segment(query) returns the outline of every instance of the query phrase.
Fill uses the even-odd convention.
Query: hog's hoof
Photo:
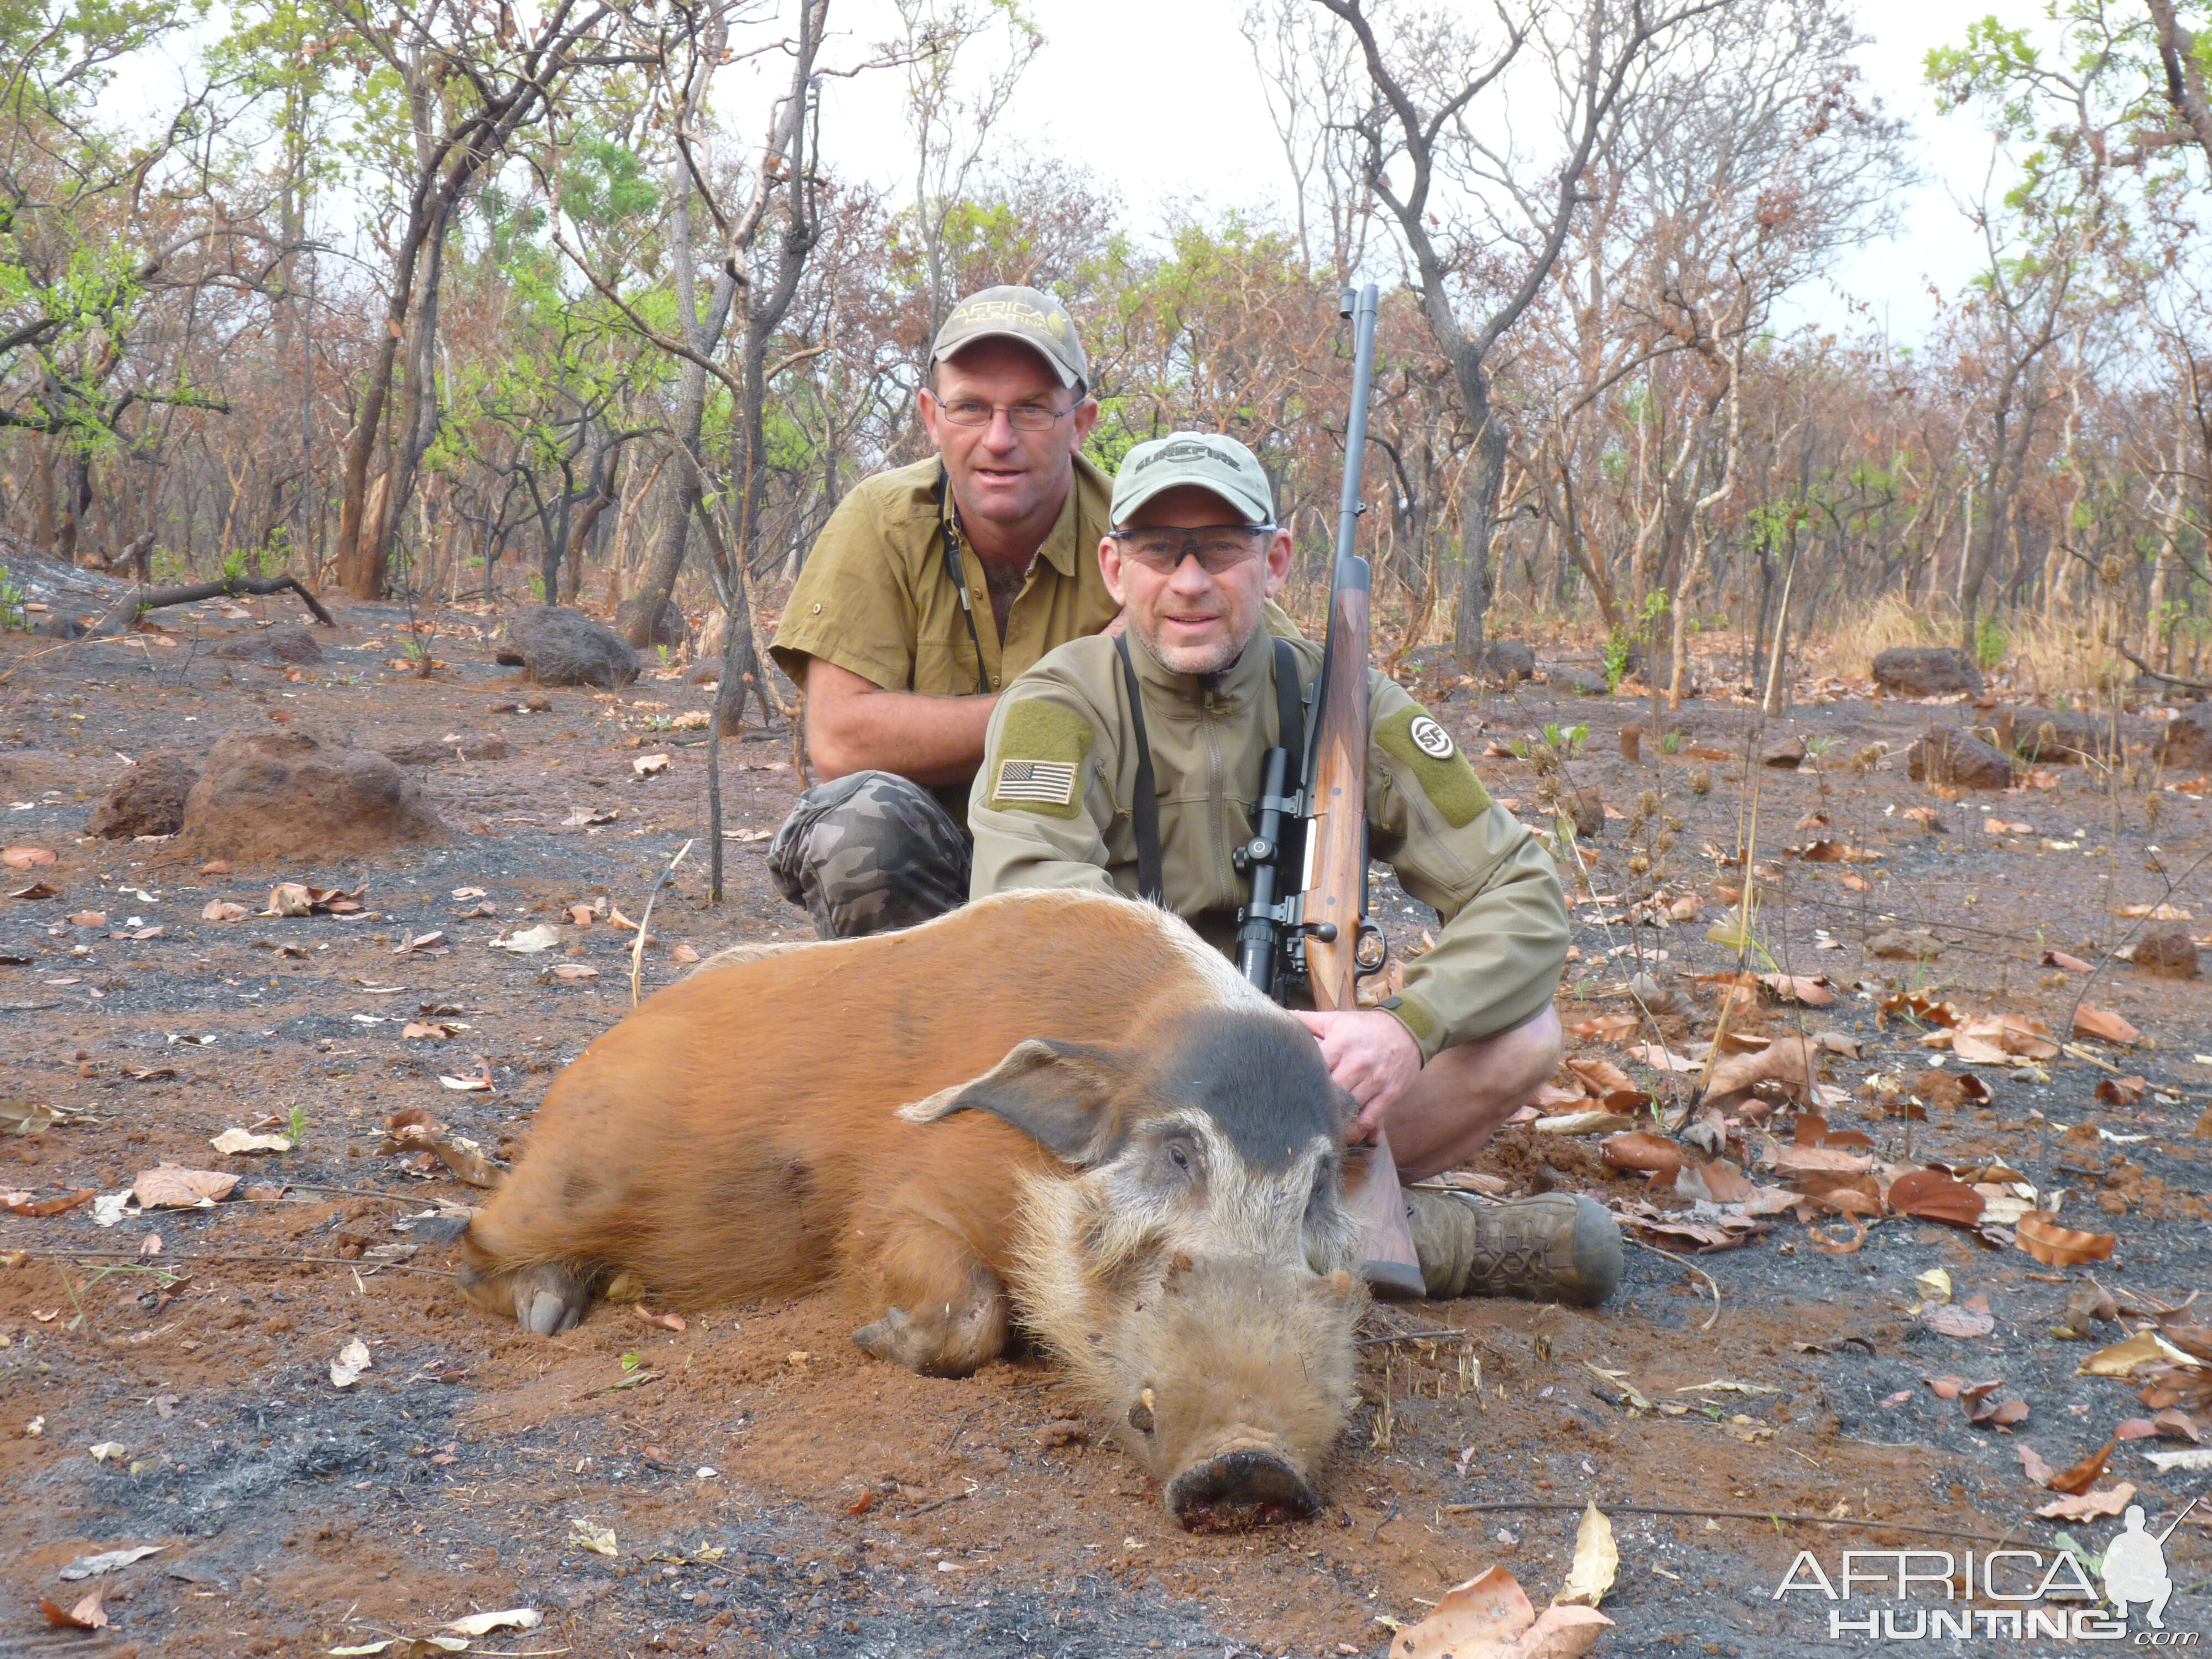
[[[1003,1297],[988,1297],[969,1305],[948,1304],[941,1314],[916,1318],[898,1306],[890,1306],[881,1318],[853,1331],[852,1340],[868,1355],[926,1376],[963,1378],[1003,1350],[1006,1326]]]
[[[1164,1494],[1168,1509],[1186,1529],[1195,1532],[1226,1532],[1307,1520],[1318,1511],[1321,1500],[1304,1477],[1281,1458],[1265,1451],[1248,1449],[1226,1453],[1201,1463],[1174,1478]]]
[[[593,1296],[591,1282],[575,1276],[556,1264],[543,1263],[516,1271],[513,1283],[513,1302],[518,1322],[524,1329],[539,1336],[550,1336],[571,1331],[587,1313]]]

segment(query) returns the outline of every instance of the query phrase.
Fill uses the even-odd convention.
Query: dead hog
[[[853,1338],[867,1352],[928,1375],[963,1376],[1000,1352],[1017,1318],[1058,1354],[1188,1527],[1237,1526],[1303,1517],[1318,1507],[1313,1483],[1351,1405],[1358,1231],[1342,1200],[1340,1148],[1353,1109],[1301,1025],[1254,990],[1183,923],[1158,908],[1107,896],[1036,891],[995,896],[902,933],[719,957],[647,1001],[586,1050],[548,1092],[520,1164],[469,1227],[461,1289],[479,1306],[544,1335],[571,1328],[617,1272],[676,1305],[699,1305],[842,1281],[868,1316]]]

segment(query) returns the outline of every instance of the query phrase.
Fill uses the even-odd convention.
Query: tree
[[[1650,53],[1690,21],[1723,9],[1730,0],[1695,0],[1656,10],[1642,0],[1585,0],[1563,9],[1538,0],[1529,11],[1504,16],[1502,38],[1485,43],[1444,14],[1397,17],[1387,52],[1376,26],[1381,0],[1320,0],[1357,38],[1374,98],[1353,122],[1366,152],[1367,185],[1392,218],[1410,259],[1430,332],[1451,366],[1464,417],[1474,435],[1475,459],[1461,489],[1461,579],[1454,610],[1454,652],[1470,666],[1480,657],[1492,592],[1491,544],[1509,445],[1504,422],[1493,401],[1490,354],[1539,295],[1583,198],[1585,168],[1616,131]],[[1532,44],[1540,63],[1528,67],[1549,78],[1558,95],[1561,152],[1541,166],[1478,132],[1470,114]],[[1489,300],[1479,321],[1462,317],[1469,288]],[[1510,260],[1492,251],[1501,245],[1515,250]]]

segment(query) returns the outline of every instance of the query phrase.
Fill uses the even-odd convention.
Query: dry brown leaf
[[[454,1035],[454,1029],[442,1023],[410,1022],[404,1028],[402,1035],[404,1040],[431,1039],[442,1040]]]
[[[1891,1184],[1886,1199],[1891,1212],[1938,1221],[1954,1226],[1972,1227],[1979,1224],[1986,1204],[1981,1194],[1948,1176],[1922,1170],[1899,1177]]]
[[[1616,1090],[1630,1090],[1635,1087],[1631,1079],[1616,1066],[1601,1059],[1580,1055],[1567,1057],[1566,1066],[1592,1091],[1601,1094]]]
[[[2084,1232],[2063,1227],[2038,1211],[2023,1215],[2015,1225],[2020,1247],[2039,1261],[2051,1266],[2068,1267],[2110,1258],[2117,1244],[2116,1236]]]
[[[1495,1565],[1446,1593],[1426,1619],[1397,1632],[1389,1650],[1389,1659],[1579,1659],[1613,1626],[1613,1621],[1592,1607],[1554,1605],[1538,1616],[1512,1575]]]
[[[2025,1474],[2036,1485],[2048,1488],[2057,1478],[2056,1472],[2028,1445],[2023,1443],[2016,1449]]]
[[[1680,1196],[1721,1204],[1739,1201],[1754,1190],[1754,1184],[1747,1179],[1735,1164],[1723,1158],[1703,1164],[1685,1161],[1675,1174],[1674,1190]]]
[[[1707,1098],[1729,1096],[1762,1083],[1775,1083],[1789,1091],[1800,1093],[1810,1088],[1813,1059],[1811,1047],[1802,1036],[1793,1034],[1778,1038],[1759,1053],[1726,1056],[1714,1064],[1709,1071],[1705,1088]]]
[[[702,960],[700,954],[695,948],[686,944],[678,944],[672,952],[674,960],[680,963],[693,964]]]
[[[1841,1148],[1816,1146],[1800,1146],[1793,1145],[1778,1149],[1773,1165],[1777,1174],[1786,1178],[1823,1174],[1860,1175],[1872,1169],[1870,1158]]]
[[[2147,1079],[2140,1075],[2119,1078],[2108,1078],[2099,1082],[2095,1092],[2097,1099],[2107,1105],[2133,1106],[2140,1103],[2148,1087]]]
[[[1577,1536],[1568,1578],[1553,1601],[1553,1607],[1580,1606],[1595,1609],[1614,1583],[1619,1565],[1619,1554],[1611,1522],[1591,1500],[1587,1506],[1578,1525]]]
[[[2197,1426],[2189,1415],[2177,1409],[2169,1408],[2158,1412],[2152,1419],[2154,1428],[2162,1435],[2185,1437],[2194,1443],[2201,1443],[2203,1437]]]
[[[1635,1032],[1639,1023],[1638,1016],[1628,1013],[1614,1013],[1597,1016],[1570,1024],[1565,1027],[1566,1035],[1581,1041],[1620,1042]]]
[[[1529,1105],[1540,1114],[1556,1112],[1560,1108],[1583,1103],[1589,1097],[1577,1081],[1573,1087],[1564,1087],[1550,1082],[1539,1085],[1530,1097]]]
[[[2031,835],[2034,832],[2032,824],[2024,822],[2008,821],[1991,817],[1985,818],[1983,827],[1984,834],[1990,836]]]
[[[1978,1338],[1990,1334],[1995,1327],[1995,1317],[1989,1309],[1986,1297],[1978,1296],[1961,1304],[1947,1304],[1924,1309],[1922,1316],[1923,1322],[1940,1334],[1960,1339]]]
[[[12,869],[25,870],[52,865],[57,861],[57,854],[52,849],[29,846],[9,846],[0,851],[0,863]]]
[[[96,1189],[82,1189],[66,1194],[41,1200],[27,1190],[0,1193],[0,1206],[11,1213],[29,1217],[48,1217],[66,1212],[97,1196]]]
[[[2092,971],[2090,963],[2069,954],[2054,950],[2046,950],[2040,959],[2043,965],[2055,967],[2071,973],[2084,974]]]
[[[1699,1062],[1674,1053],[1658,1043],[1630,1046],[1628,1051],[1632,1057],[1656,1070],[1680,1073],[1694,1073],[1701,1068]]]
[[[1957,1399],[1968,1389],[1984,1386],[1967,1382],[1965,1379],[1948,1374],[1941,1376],[1923,1379],[1937,1396],[1947,1401]],[[2000,1382],[1986,1385],[1991,1388],[2001,1386]]]
[[[1759,974],[1758,979],[1784,1001],[1794,1000],[1808,1006],[1826,1006],[1834,1002],[1835,997],[1824,975],[1790,975],[1777,972]]]
[[[132,1187],[133,1196],[141,1209],[195,1207],[204,1202],[218,1202],[228,1197],[241,1178],[236,1174],[192,1170],[166,1164],[137,1174]]]
[[[1840,884],[1849,890],[1864,894],[1871,890],[1871,883],[1860,875],[1847,870],[1838,873],[1838,878]]]
[[[2141,1036],[2139,1030],[2118,1013],[2099,1008],[2084,1002],[2075,1011],[2072,1028],[2075,1036],[2098,1039],[2122,1044],[2134,1044]]]
[[[225,923],[245,920],[251,913],[246,906],[234,902],[222,900],[212,900],[202,909],[202,919],[210,921]]]
[[[682,1316],[672,1312],[657,1313],[649,1310],[641,1304],[632,1304],[632,1312],[647,1323],[680,1334],[687,1329],[687,1323]]]
[[[50,1600],[41,1598],[40,1604],[41,1612],[52,1627],[96,1630],[107,1627],[109,1620],[102,1605],[106,1590],[95,1589],[66,1611]]]
[[[2113,1487],[2086,1492],[2078,1495],[2063,1498],[2039,1508],[2034,1513],[2044,1518],[2080,1521],[2121,1514],[2135,1497],[2136,1489],[2131,1482],[2122,1481]]]
[[[2088,1490],[2103,1474],[2110,1456],[2119,1443],[2116,1438],[2107,1442],[2103,1448],[2069,1469],[2055,1475],[2043,1483],[2050,1489],[2069,1494],[2080,1494]]]
[[[1618,1169],[1668,1174],[1682,1168],[1684,1158],[1682,1149],[1667,1138],[1648,1132],[1638,1131],[1613,1135],[1601,1145],[1601,1156],[1607,1164]]]

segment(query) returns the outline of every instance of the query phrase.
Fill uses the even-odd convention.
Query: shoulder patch
[[[1374,743],[1395,761],[1453,828],[1462,828],[1491,806],[1491,799],[1467,759],[1442,726],[1418,705],[1409,704],[1384,719],[1374,730]]]
[[[1001,725],[997,752],[994,759],[988,805],[995,809],[1027,811],[1069,819],[1079,816],[1081,769],[1095,736],[1091,722],[1077,713],[1044,698],[1029,697],[1011,704]]]

